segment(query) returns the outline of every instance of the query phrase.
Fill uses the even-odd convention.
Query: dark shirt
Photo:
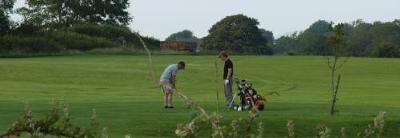
[[[229,68],[231,68],[231,72],[230,77],[232,80],[233,72],[233,64],[231,60],[229,59],[228,58],[225,62],[224,66],[224,70],[223,79],[227,79],[228,69]]]

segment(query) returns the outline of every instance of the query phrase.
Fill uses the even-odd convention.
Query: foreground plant
[[[83,128],[76,126],[72,124],[67,105],[62,106],[58,103],[53,103],[52,109],[48,111],[47,115],[41,118],[35,118],[31,109],[28,106],[25,110],[25,114],[21,116],[18,120],[14,122],[10,128],[4,134],[0,135],[0,138],[7,137],[13,137],[17,136],[18,137],[24,134],[28,134],[33,138],[41,138],[47,136],[57,137],[76,138],[95,138],[99,137],[97,130],[99,126],[96,117],[96,113],[94,110],[91,120],[90,128]]]
[[[290,138],[294,138],[295,136],[295,126],[294,128],[295,125],[293,121],[294,120],[288,120],[287,125],[288,133],[288,137]]]
[[[379,112],[377,116],[374,119],[374,125],[368,124],[367,128],[365,128],[363,132],[358,134],[360,136],[364,138],[368,138],[373,136],[375,134],[377,138],[380,138],[382,135],[384,131],[385,122],[386,112]]]
[[[192,119],[186,123],[182,123],[177,125],[177,129],[175,131],[176,136],[181,137],[196,137],[202,129],[206,129],[211,127],[212,131],[211,132],[210,137],[217,138],[221,138],[228,137],[230,138],[243,137],[262,138],[263,134],[263,129],[262,122],[257,121],[258,116],[258,112],[255,108],[248,113],[250,113],[249,118],[245,119],[240,118],[232,121],[229,126],[221,126],[221,120],[222,116],[216,113],[211,114],[207,113],[205,109],[197,103],[196,103],[190,98],[178,91],[175,92],[183,99],[189,108],[194,109],[195,112]]]
[[[318,125],[317,125],[316,129],[317,135],[316,133],[316,138],[328,138],[330,137],[330,133],[331,131],[326,125],[322,124]]]

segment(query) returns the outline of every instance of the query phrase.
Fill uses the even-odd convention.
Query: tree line
[[[140,42],[133,32],[127,25],[132,22],[132,18],[127,10],[130,4],[127,0],[27,0],[25,7],[13,10],[14,0],[0,0],[0,55],[21,55],[33,53],[55,53],[72,50],[85,51],[101,48],[117,48],[124,47],[141,48]],[[203,38],[198,38],[189,30],[175,33],[166,39],[168,41],[186,39],[202,39],[201,47],[206,51],[219,51],[224,50],[236,53],[258,54],[269,55],[275,54],[284,55],[332,55],[333,50],[328,44],[328,38],[331,33],[329,27],[334,23],[322,20],[317,21],[311,25],[306,30],[298,32],[275,39],[272,32],[260,27],[257,19],[242,14],[227,16],[216,23],[209,29],[209,34]],[[368,23],[361,20],[357,20],[351,23],[344,23],[344,45],[340,52],[347,56],[399,57],[400,57],[400,20],[396,20],[391,22],[380,22]],[[150,37],[144,37],[150,48],[156,49],[160,48],[160,40]],[[23,17],[22,22],[17,23],[10,20],[9,15],[12,13],[17,13]]]
[[[258,27],[259,23],[256,19],[240,14],[226,17],[215,24],[210,28],[209,33],[206,37],[202,38],[203,42],[202,47],[206,50],[224,50],[238,53],[261,54],[272,55],[270,54],[283,55],[334,55],[334,49],[329,44],[329,36],[333,33],[331,27],[334,23],[323,20],[317,21],[304,31],[296,32],[289,35],[282,36],[275,40],[273,32]],[[342,56],[396,57],[400,57],[400,20],[396,20],[391,22],[380,22],[368,23],[361,20],[357,20],[351,23],[342,23],[344,33],[343,44],[339,51]],[[167,40],[178,37],[183,38],[187,38],[192,37],[196,38],[190,30],[187,30],[172,34]]]
[[[386,57],[400,57],[400,20],[396,20],[391,22],[380,22],[368,23],[361,20],[357,20],[351,23],[343,23],[344,37],[344,44],[340,52],[345,56],[357,56]],[[323,20],[319,20],[311,25],[310,27],[303,31],[294,33],[290,35],[280,37],[275,41],[274,50],[275,54],[288,54],[311,55],[333,55],[333,49],[327,45],[328,35],[330,34],[329,27],[332,23]]]

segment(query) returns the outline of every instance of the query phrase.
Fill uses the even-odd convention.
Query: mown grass
[[[69,106],[74,122],[88,127],[92,109],[96,109],[101,126],[108,128],[108,133],[113,137],[122,137],[126,134],[130,134],[135,137],[173,137],[176,124],[189,120],[193,111],[186,108],[182,100],[175,96],[176,109],[166,110],[162,108],[162,94],[151,74],[146,56],[114,55],[81,55],[77,56],[42,57],[32,58],[4,58],[0,60],[0,133],[4,131],[23,113],[24,103],[28,102],[37,117],[49,110],[49,102],[53,100],[64,100]],[[280,92],[280,96],[273,95],[268,97],[267,109],[261,113],[259,120],[264,122],[265,132],[264,137],[283,137],[287,135],[286,121],[290,119],[295,121],[296,135],[300,137],[309,137],[315,134],[315,125],[324,124],[332,129],[332,135],[339,135],[341,127],[345,127],[349,137],[354,137],[370,123],[379,111],[386,111],[388,116],[383,137],[400,137],[400,59],[352,58],[344,65],[342,84],[340,89],[338,106],[339,112],[336,116],[329,116],[329,72],[324,57],[291,56],[234,56],[235,76],[250,80],[259,91],[264,94],[274,91]],[[187,62],[187,70],[178,73],[178,89],[201,104],[210,112],[216,111],[216,93],[214,56],[184,56],[180,55],[170,56],[153,56],[156,80],[163,69],[168,64],[183,60]],[[227,111],[223,107],[222,87],[218,83],[218,89],[220,93],[220,111],[225,122],[230,124],[230,120],[240,117],[244,118],[248,116],[246,112]],[[218,79],[220,79],[222,63],[218,60]]]

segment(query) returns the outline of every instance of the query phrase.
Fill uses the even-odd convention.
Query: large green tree
[[[290,35],[284,36],[283,36],[277,39],[276,42],[273,47],[273,50],[275,54],[290,54],[288,55],[296,54],[300,54],[301,52],[301,47],[299,47],[298,42],[298,34],[297,32]]]
[[[171,34],[170,36],[166,38],[166,41],[173,41],[183,39],[196,39],[198,38],[194,36],[192,31],[188,30],[184,30],[176,33]]]
[[[327,37],[330,31],[329,29],[330,23],[326,21],[322,20],[320,20],[314,23],[307,29],[298,36],[299,41],[298,41],[300,46],[302,47],[302,51],[306,54],[317,55],[327,55],[332,53],[332,51],[328,46],[327,41]]]
[[[372,31],[374,36],[374,40],[373,43],[375,51],[374,50],[371,54],[375,56],[384,57],[400,57],[400,50],[399,52],[400,46],[400,26],[395,21],[393,22],[377,22],[373,23]],[[377,53],[381,53],[379,54],[374,54],[374,52]],[[376,52],[377,49],[380,52]]]
[[[234,15],[225,17],[225,18],[213,25],[209,31],[209,35],[204,38],[203,44],[204,48],[208,49],[217,50],[224,50],[238,52],[265,53],[269,55],[272,50],[266,45],[267,41],[262,35],[261,31],[258,27],[259,23],[256,19],[245,16],[245,15],[240,14],[238,15]]]
[[[15,0],[0,0],[0,34],[6,32],[10,29],[10,23],[11,25],[9,18],[9,14],[12,10],[13,6],[15,2]]]
[[[88,22],[98,24],[106,24],[104,23],[112,24],[125,25],[129,24],[132,19],[129,14],[126,10],[129,5],[128,0],[27,0],[28,7],[23,7],[17,11],[24,17],[24,23],[31,24],[36,26],[55,27],[71,26],[72,24],[84,22]]]
[[[371,52],[373,49],[373,40],[374,42],[373,36],[374,38],[372,31],[371,31],[373,26],[372,25],[361,20],[357,20],[353,22],[353,28],[350,34],[347,38],[347,44],[348,44],[345,50],[349,55],[356,56],[368,56]]]
[[[129,4],[128,0],[80,0],[84,3],[77,7],[80,11],[78,14],[80,19],[81,18],[86,21],[88,21],[94,23],[109,23],[116,24],[125,25],[129,24],[132,19],[127,11]]]
[[[260,30],[262,35],[266,40],[268,45],[271,46],[274,44],[275,39],[272,31],[264,30],[266,29],[261,28]]]

